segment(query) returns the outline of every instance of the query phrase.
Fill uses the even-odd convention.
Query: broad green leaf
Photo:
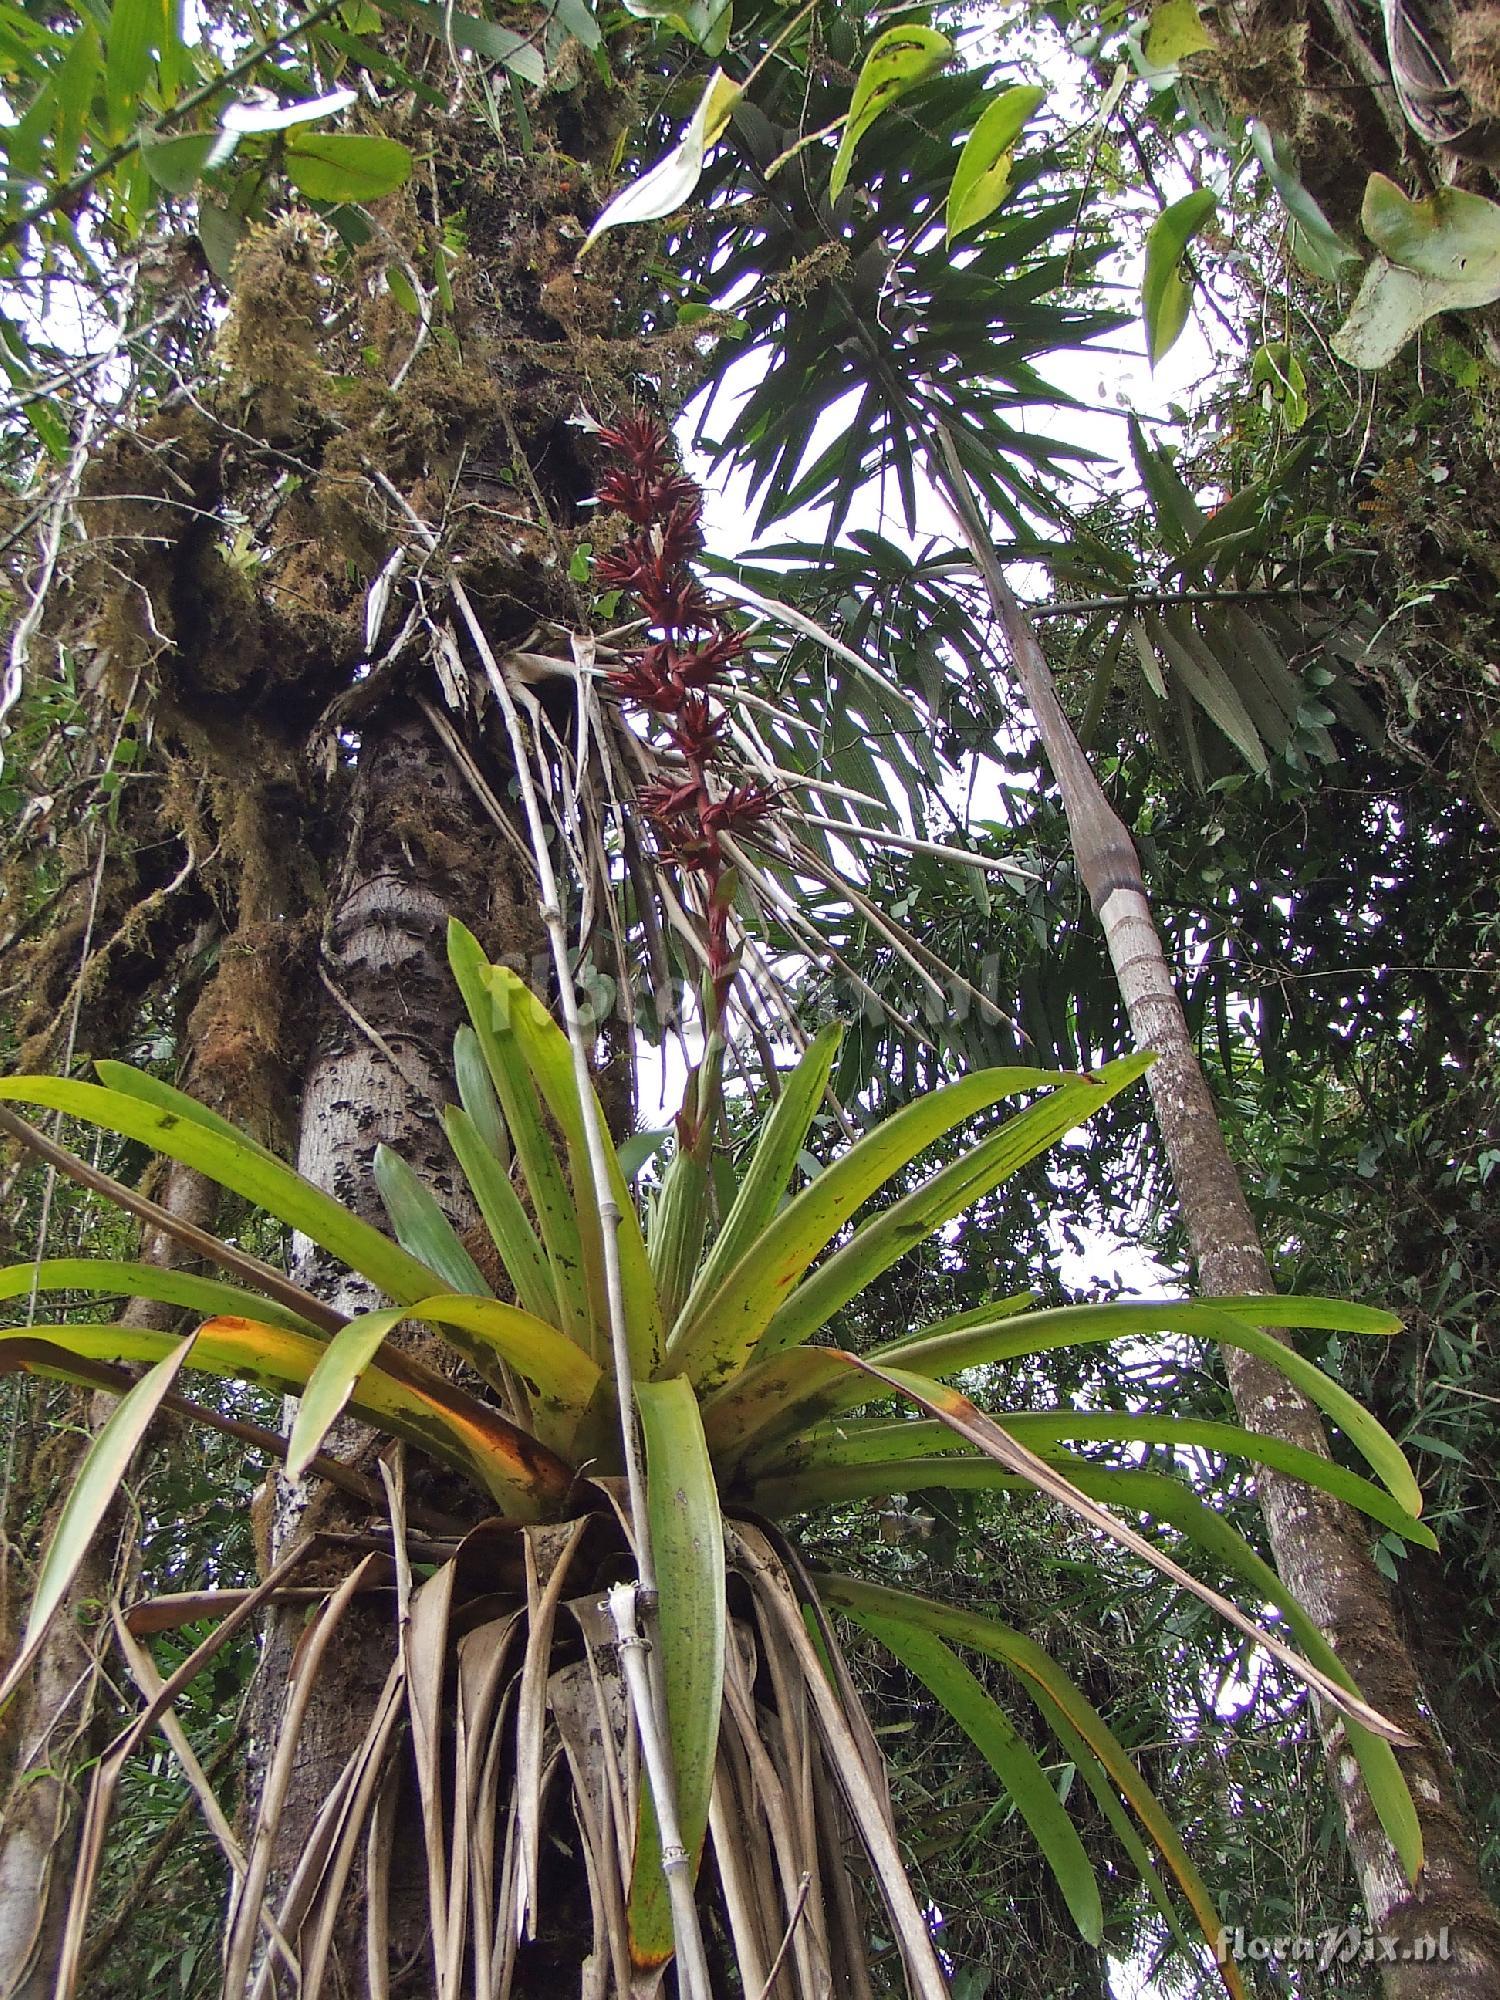
[[[1017,85],[1004,91],[982,113],[964,146],[951,183],[946,206],[946,229],[948,242],[993,214],[1008,192],[1012,170],[1012,150],[1023,129],[1047,96],[1042,86]]]
[[[745,1251],[772,1220],[784,1196],[826,1088],[844,1031],[839,1023],[830,1023],[820,1030],[787,1078],[763,1129],[732,1206],[700,1270],[680,1316],[690,1321],[701,1301],[711,1296]]]
[[[867,1616],[897,1618],[1000,1661],[1017,1676],[1099,1797],[1092,1773],[1100,1767],[1108,1774],[1111,1790],[1127,1801],[1177,1881],[1205,1940],[1213,1942],[1222,1922],[1217,1908],[1169,1817],[1100,1713],[1032,1639],[995,1619],[846,1577],[816,1571],[812,1579],[823,1601],[862,1623]],[[1243,2000],[1244,1989],[1233,1962],[1226,1962],[1218,1972],[1233,2000]]]
[[[330,133],[300,135],[288,143],[284,155],[284,171],[300,193],[312,200],[334,203],[362,203],[383,197],[404,184],[411,174],[413,163],[409,149],[396,140],[369,134]]]
[[[1477,308],[1500,299],[1500,206],[1468,191],[1445,188],[1421,201],[1412,201],[1384,175],[1372,174],[1367,185],[1361,220],[1380,254],[1372,261],[1348,319],[1331,341],[1336,354],[1360,368],[1377,368],[1389,362],[1418,328],[1439,311]]]
[[[575,1210],[578,1214],[585,1272],[595,1290],[594,1324],[605,1330],[609,1322],[604,1294],[599,1199],[594,1190],[586,1121],[592,1122],[602,1149],[609,1183],[607,1193],[617,1212],[616,1238],[621,1286],[634,1374],[645,1379],[660,1358],[664,1337],[660,1304],[636,1210],[592,1085],[586,1108],[580,1101],[574,1057],[568,1038],[517,975],[500,965],[490,968],[490,988],[500,1002],[505,1029],[517,1043],[551,1115],[561,1129],[568,1148]]]
[[[1095,1873],[1076,1830],[1045,1771],[1001,1707],[942,1639],[918,1623],[865,1611],[860,1621],[930,1692],[986,1758],[1030,1828],[1059,1885],[1080,1934],[1093,1945],[1103,1942],[1103,1912]]]
[[[733,0],[690,0],[686,6],[679,0],[625,0],[626,11],[638,18],[654,20],[674,29],[703,50],[710,60],[716,60],[726,46],[733,19]]]
[[[491,1296],[491,1288],[427,1186],[401,1156],[381,1142],[375,1150],[373,1168],[376,1184],[398,1242],[456,1292]]]
[[[1269,1362],[1319,1406],[1356,1446],[1405,1512],[1419,1517],[1423,1506],[1416,1480],[1394,1439],[1362,1405],[1307,1358],[1262,1328],[1339,1326],[1345,1331],[1388,1335],[1400,1329],[1395,1316],[1333,1300],[1268,1297],[1264,1299],[1204,1302],[1134,1301],[1052,1309],[1023,1315],[1007,1323],[888,1343],[873,1353],[878,1362],[937,1378],[979,1365],[1043,1352],[1059,1346],[1093,1344],[1132,1335],[1166,1331],[1195,1335],[1241,1348]]]
[[[404,1310],[398,1307],[365,1314],[350,1320],[325,1346],[301,1395],[288,1446],[286,1471],[289,1478],[301,1478],[322,1446],[328,1431],[348,1404],[356,1384],[374,1359],[389,1333],[400,1323]]]
[[[1152,70],[1174,69],[1187,57],[1216,48],[1215,39],[1202,22],[1195,0],[1161,0],[1152,10],[1144,47],[1145,60]]]
[[[688,1382],[678,1380],[634,1385],[647,1452],[648,1528],[659,1593],[657,1624],[680,1833],[695,1868],[701,1856],[717,1751],[726,1644],[725,1552],[716,1481],[706,1448],[697,1400]],[[648,1785],[641,1786],[629,1909],[632,1960],[639,1965],[663,1964],[673,1950],[672,1926],[658,1830]]]
[[[1262,406],[1279,414],[1289,430],[1300,430],[1309,412],[1306,377],[1298,358],[1286,341],[1263,344],[1257,349],[1252,361],[1251,386],[1260,392]]]
[[[752,1240],[712,1294],[704,1296],[691,1318],[684,1314],[673,1335],[663,1373],[687,1373],[705,1393],[726,1380],[748,1360],[780,1304],[812,1262],[867,1199],[933,1143],[967,1119],[1004,1098],[1056,1084],[1057,1072],[1017,1068],[985,1070],[935,1090],[881,1122],[799,1193]]]
[[[402,1304],[427,1296],[433,1291],[431,1270],[321,1190],[247,1140],[213,1129],[199,1121],[120,1092],[68,1079],[24,1076],[0,1079],[0,1098],[57,1110],[139,1142],[201,1172],[305,1235]]]
[[[78,1469],[39,1568],[22,1644],[0,1687],[0,1706],[8,1700],[36,1653],[127,1473],[133,1458],[192,1346],[190,1341],[171,1343],[171,1347],[121,1399],[94,1439]]]
[[[453,1106],[444,1112],[445,1130],[521,1306],[550,1325],[561,1327],[562,1319],[547,1260],[510,1178],[465,1111]]]
[[[774,1314],[755,1351],[758,1358],[803,1342],[886,1269],[956,1216],[971,1207],[1143,1074],[1154,1058],[1148,1053],[1119,1059],[1094,1074],[1063,1079],[1054,1090],[866,1224],[807,1279]]]
[[[104,1058],[94,1064],[95,1072],[106,1087],[187,1119],[253,1149],[274,1160],[277,1155],[206,1104],[145,1071],[119,1060]]]
[[[721,135],[743,91],[718,69],[710,77],[693,117],[677,147],[655,166],[636,178],[617,194],[596,219],[579,253],[581,257],[604,232],[614,227],[662,219],[674,213],[690,199],[702,172],[706,152]]]
[[[931,28],[915,25],[891,28],[874,41],[859,74],[829,184],[830,199],[836,202],[845,188],[857,146],[873,124],[898,99],[949,61],[954,51],[949,39]]]
[[[229,1283],[146,1262],[83,1258],[65,1258],[10,1265],[0,1270],[0,1298],[29,1297],[34,1283],[38,1293],[59,1290],[91,1292],[107,1296],[149,1299],[207,1314],[242,1313],[321,1339],[318,1329],[286,1307]]]
[[[1210,189],[1198,189],[1163,210],[1147,234],[1142,295],[1142,307],[1149,360],[1153,368],[1174,344],[1186,324],[1191,302],[1191,287],[1182,280],[1181,269],[1189,244],[1217,211],[1217,199]]]
[[[142,158],[153,180],[168,192],[181,197],[189,194],[207,170],[229,159],[238,141],[233,133],[211,132],[195,133],[154,141],[142,140],[140,149]]]
[[[490,964],[472,933],[454,919],[448,933],[448,957],[501,1104],[508,1133],[526,1183],[551,1270],[552,1284],[563,1315],[562,1328],[602,1362],[607,1344],[590,1318],[577,1212],[550,1138],[543,1127],[537,1086],[508,1026],[508,998],[493,987]]]

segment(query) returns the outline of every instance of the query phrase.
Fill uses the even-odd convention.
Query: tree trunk
[[[322,967],[325,982],[302,1099],[298,1169],[364,1219],[388,1229],[371,1170],[375,1147],[385,1141],[410,1164],[463,1232],[474,1220],[439,1119],[440,1107],[453,1098],[451,1044],[462,1009],[445,957],[447,918],[459,914],[497,957],[530,969],[542,947],[534,893],[423,714],[402,703],[363,742],[347,818],[347,844],[326,925]],[[392,1657],[395,1628],[390,1602],[384,1598],[353,1603],[328,1652],[301,1729],[290,1789],[274,1837],[267,1900],[278,1908],[326,1797],[365,1730]],[[393,1996],[430,1992],[430,1958],[424,1949],[425,1881],[420,1818],[412,1819],[397,1842],[390,1959],[407,1970],[389,1989]],[[295,1536],[362,1524],[359,1506],[323,1483],[292,1485],[274,1471],[259,1503],[267,1512],[264,1557],[280,1556]],[[299,1609],[272,1613],[266,1628],[251,1715],[252,1791],[257,1791],[279,1723],[303,1618]],[[297,1281],[346,1314],[381,1303],[368,1284],[302,1241],[294,1263]],[[341,1995],[366,1992],[361,1902],[356,1882],[331,1978]],[[473,1492],[425,1465],[408,1467],[410,1490],[446,1513],[478,1518]],[[324,1450],[373,1469],[372,1440],[362,1426],[344,1421],[331,1432]],[[339,1572],[315,1557],[301,1580],[332,1581]]]
[[[1429,2000],[1429,1996],[1492,1996],[1500,1991],[1500,1918],[1484,1892],[1450,1760],[1432,1727],[1415,1663],[1401,1635],[1361,1524],[1347,1506],[1284,1475],[1261,1469],[1257,1484],[1276,1566],[1372,1704],[1415,1740],[1398,1754],[1421,1824],[1425,1862],[1416,1885],[1410,1884],[1370,1801],[1339,1715],[1321,1711],[1318,1724],[1372,1930],[1399,1955],[1380,1969],[1387,2000]],[[1202,1288],[1210,1297],[1272,1292],[1275,1286],[1190,1035],[1153,919],[1133,841],[1102,791],[1060,705],[1041,646],[1001,570],[957,458],[944,437],[943,464],[936,469],[982,575],[1061,792],[1079,872],[1099,917],[1136,1041],[1158,1055],[1147,1079]],[[1260,1359],[1230,1349],[1224,1359],[1236,1410],[1247,1429],[1329,1456],[1320,1413],[1282,1374]],[[1413,1946],[1428,1938],[1446,1942],[1449,1955],[1436,1963],[1410,1955]]]

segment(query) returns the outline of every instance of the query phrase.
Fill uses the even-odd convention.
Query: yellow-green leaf
[[[847,182],[855,151],[867,131],[892,104],[948,61],[954,51],[947,37],[930,28],[915,25],[891,28],[875,40],[861,69],[830,178],[830,198],[837,202]]]
[[[1153,368],[1168,352],[1182,332],[1188,318],[1192,293],[1180,274],[1189,244],[1217,211],[1217,199],[1210,189],[1198,189],[1163,210],[1147,234],[1142,299],[1148,358]]]
[[[1195,0],[1162,0],[1152,11],[1144,46],[1146,62],[1152,71],[1174,68],[1191,55],[1214,49],[1215,42],[1199,15]]]
[[[369,134],[305,132],[287,140],[284,158],[285,173],[299,191],[311,200],[334,203],[371,201],[393,192],[409,179],[413,165],[411,152],[397,140]]]
[[[952,180],[946,206],[946,226],[948,242],[983,221],[999,207],[1008,190],[1012,171],[1012,152],[1018,137],[1047,95],[1042,86],[1017,85],[1001,93],[982,113],[964,146]]]

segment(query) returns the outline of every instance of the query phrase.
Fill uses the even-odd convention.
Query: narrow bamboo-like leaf
[[[1001,205],[1009,186],[1012,169],[1012,151],[1019,135],[1045,99],[1046,91],[1042,86],[1018,85],[1004,91],[982,112],[962,150],[951,183],[946,206],[946,228],[948,241],[988,218]]]
[[[811,1263],[866,1200],[926,1148],[971,1116],[1006,1097],[1056,1084],[1056,1072],[1020,1068],[984,1070],[932,1092],[881,1122],[799,1193],[753,1239],[713,1292],[703,1297],[690,1318],[684,1314],[673,1335],[663,1373],[687,1373],[705,1392],[732,1376],[751,1355],[778,1307]]]
[[[1189,244],[1217,210],[1217,199],[1210,189],[1197,189],[1162,211],[1147,234],[1142,299],[1148,358],[1153,368],[1172,347],[1186,324],[1191,301],[1191,287],[1182,280],[1181,267]]]
[[[649,1532],[659,1594],[657,1621],[678,1818],[683,1842],[696,1868],[705,1836],[717,1752],[726,1645],[725,1552],[716,1481],[705,1444],[697,1400],[685,1380],[635,1384],[647,1452]],[[663,1964],[673,1949],[672,1925],[658,1829],[648,1786],[642,1785],[629,1906],[631,1957],[638,1966]]]
[[[591,1321],[577,1214],[552,1143],[543,1126],[538,1091],[525,1060],[508,1030],[503,998],[492,987],[490,966],[473,934],[454,919],[448,931],[448,957],[501,1104],[546,1250],[564,1329],[602,1363],[607,1342]]]
[[[788,1186],[824,1093],[844,1032],[840,1023],[830,1023],[820,1030],[782,1085],[781,1093],[766,1122],[731,1207],[683,1307],[681,1319],[690,1322],[701,1301],[711,1297],[745,1251],[771,1222]]]
[[[562,1317],[548,1261],[507,1173],[476,1129],[467,1111],[451,1106],[443,1114],[448,1137],[519,1301],[525,1309],[553,1326],[561,1326]]]
[[[1201,1336],[1254,1353],[1285,1375],[1343,1430],[1407,1514],[1421,1515],[1422,1493],[1399,1446],[1373,1415],[1307,1358],[1263,1328],[1311,1326],[1388,1336],[1401,1326],[1394,1315],[1340,1301],[1277,1296],[1264,1299],[1204,1302],[1134,1301],[1058,1309],[1024,1315],[1010,1323],[885,1344],[871,1358],[939,1378],[969,1367],[1046,1351],[1061,1345],[1090,1344],[1139,1333],[1175,1332]]]
[[[414,164],[409,149],[394,139],[371,134],[345,133],[300,133],[287,143],[284,154],[285,173],[299,191],[311,200],[335,203],[371,201],[392,193],[409,179]]]
[[[592,1122],[603,1153],[608,1179],[607,1195],[617,1212],[615,1230],[620,1278],[633,1372],[644,1380],[660,1358],[664,1335],[658,1294],[636,1211],[594,1090],[590,1086],[587,1106],[580,1101],[572,1047],[539,999],[507,967],[491,967],[491,987],[501,1004],[506,1030],[515,1040],[551,1114],[562,1131],[568,1149],[574,1197],[597,1327],[608,1328],[602,1253],[602,1221],[594,1188],[586,1120]]]
[[[376,1184],[398,1242],[433,1273],[457,1292],[488,1296],[491,1288],[431,1192],[401,1156],[383,1143],[376,1147],[373,1168]]]
[[[944,1641],[918,1623],[865,1611],[860,1622],[924,1684],[990,1763],[1035,1837],[1057,1881],[1081,1935],[1093,1945],[1102,1943],[1103,1912],[1095,1873],[1076,1830],[1044,1769],[999,1705]]]
[[[755,1351],[758,1358],[801,1343],[900,1257],[984,1197],[1145,1072],[1154,1058],[1148,1052],[1119,1059],[1095,1074],[1066,1079],[1037,1104],[1026,1109],[908,1195],[872,1219],[795,1290],[773,1316]]]
[[[130,126],[152,69],[154,57],[163,44],[168,29],[167,12],[162,0],[114,0],[105,31],[106,57],[105,73],[107,110],[111,136],[119,136]]]
[[[0,1298],[28,1297],[34,1285],[38,1293],[63,1290],[89,1292],[105,1296],[148,1299],[186,1308],[203,1314],[242,1313],[321,1339],[319,1329],[286,1307],[230,1283],[140,1261],[81,1258],[61,1258],[0,1268]]]
[[[511,1147],[501,1110],[478,1037],[471,1025],[463,1022],[455,1032],[453,1049],[455,1078],[462,1108],[474,1131],[502,1168],[508,1169],[511,1159]]]
[[[1005,1664],[1020,1680],[1050,1723],[1064,1723],[1088,1754],[1074,1759],[1085,1773],[1097,1762],[1136,1814],[1181,1887],[1204,1939],[1212,1945],[1221,1926],[1218,1909],[1166,1812],[1098,1711],[1032,1639],[992,1618],[847,1577],[816,1571],[812,1577],[822,1599],[861,1622],[869,1615],[895,1617],[927,1629],[953,1643],[967,1646]],[[1232,1961],[1224,1963],[1218,1972],[1233,2000],[1243,2000],[1244,1988]]]
[[[91,1444],[77,1472],[39,1568],[22,1644],[0,1687],[0,1705],[7,1701],[32,1661],[128,1471],[132,1459],[190,1350],[191,1342],[171,1342],[171,1349],[123,1396]]]
[[[348,1404],[356,1384],[375,1357],[386,1338],[404,1316],[400,1307],[364,1314],[349,1321],[324,1347],[301,1395],[288,1446],[286,1471],[289,1478],[300,1478],[321,1449],[328,1431]]]
[[[24,1076],[0,1079],[0,1100],[29,1103],[60,1111],[142,1143],[207,1175],[304,1234],[369,1280],[397,1302],[406,1303],[431,1294],[432,1271],[320,1189],[247,1140],[212,1129],[199,1121],[100,1086],[60,1078]]]
[[[831,200],[837,201],[846,185],[856,149],[867,131],[892,104],[949,60],[954,50],[946,37],[932,29],[915,25],[890,28],[872,44],[860,71],[828,186]]]

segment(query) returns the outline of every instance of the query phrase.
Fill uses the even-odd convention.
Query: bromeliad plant
[[[0,1124],[219,1263],[222,1279],[140,1263],[67,1258],[11,1268],[0,1292],[143,1296],[183,1307],[201,1322],[185,1337],[121,1324],[35,1323],[0,1333],[0,1364],[122,1391],[44,1559],[14,1686],[150,1420],[186,1370],[262,1385],[301,1399],[285,1455],[289,1475],[319,1470],[369,1498],[370,1477],[323,1451],[342,1412],[473,1484],[493,1519],[444,1543],[407,1495],[401,1450],[378,1463],[391,1505],[388,1554],[370,1554],[323,1603],[298,1659],[308,1674],[357,1593],[395,1585],[401,1639],[365,1742],[329,1798],[308,1854],[274,1912],[264,1907],[265,1859],[276,1841],[277,1787],[267,1784],[248,1849],[217,1819],[235,1885],[225,1993],[249,1993],[263,1937],[272,1970],[295,1958],[304,1995],[320,1992],[346,1886],[409,1734],[428,1871],[436,1992],[505,1994],[538,1914],[549,1772],[566,1768],[592,1896],[597,1991],[631,1992],[675,1950],[667,1871],[694,1870],[711,1840],[726,1937],[748,1993],[762,1992],[783,1948],[777,1993],[868,1992],[855,1976],[868,1933],[844,1866],[846,1820],[867,1853],[914,1994],[946,1990],[928,1922],[902,1871],[879,1759],[827,1616],[833,1606],[885,1644],[972,1736],[1037,1841],[1084,1936],[1099,1940],[1103,1914],[1094,1869],[1043,1765],[955,1649],[978,1650],[1007,1668],[1098,1802],[1167,1918],[1212,1937],[1221,1917],[1172,1826],[1106,1722],[1037,1645],[1000,1621],[845,1576],[807,1574],[778,1523],[854,1496],[982,1486],[1041,1491],[1207,1600],[1345,1711],[1352,1750],[1408,1867],[1419,1864],[1415,1820],[1382,1724],[1265,1563],[1193,1489],[1132,1462],[1140,1440],[1222,1449],[1297,1473],[1413,1541],[1429,1543],[1410,1470],[1388,1434],[1317,1367],[1262,1330],[1288,1326],[1389,1334],[1388,1314],[1311,1298],[1131,1302],[1036,1311],[1023,1295],[909,1332],[861,1355],[838,1341],[839,1316],[882,1271],[996,1188],[1141,1075],[1140,1056],[1083,1075],[1003,1068],[963,1077],[876,1125],[801,1187],[793,1186],[840,1036],[825,1028],[787,1076],[715,1227],[692,1146],[679,1147],[643,1220],[614,1147],[605,1143],[610,1202],[595,1199],[585,1102],[567,1038],[525,986],[455,923],[449,957],[470,1018],[455,1041],[457,1096],[444,1123],[514,1298],[499,1299],[433,1198],[385,1148],[374,1165],[396,1240],[361,1220],[204,1106],[127,1064],[99,1063],[99,1084],[35,1076],[0,1081],[0,1097],[78,1118],[194,1168],[323,1246],[391,1302],[348,1321],[236,1247],[194,1233],[41,1137],[0,1102]],[[1151,1413],[982,1410],[951,1379],[987,1363],[1170,1330],[1261,1353],[1320,1404],[1374,1478],[1235,1429]],[[600,1558],[630,1544],[619,1417],[628,1398],[644,1429],[654,1608],[682,1849],[665,1851],[615,1678],[636,1664],[597,1603]],[[65,1994],[114,1778],[165,1699],[136,1634],[172,1621],[160,1603],[115,1620],[151,1705],[101,1765],[83,1849]],[[1305,1658],[1191,1576],[1110,1509],[1164,1523],[1284,1619]],[[402,1323],[437,1334],[471,1371],[462,1385],[401,1349]],[[868,1205],[942,1141],[952,1157],[884,1207]],[[952,1153],[960,1128],[1017,1096],[1034,1100]],[[610,1314],[623,1306],[631,1380],[618,1380]],[[435,1572],[414,1580],[406,1529],[415,1521]],[[294,1549],[254,1599],[283,1590],[299,1556]],[[609,1207],[618,1210],[618,1260],[605,1256]],[[895,1399],[910,1415],[858,1414]],[[207,1641],[172,1685],[212,1655]]]

